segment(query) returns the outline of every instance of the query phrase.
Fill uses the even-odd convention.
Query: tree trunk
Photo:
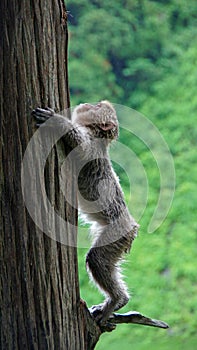
[[[44,234],[34,223],[25,206],[21,186],[21,166],[24,153],[29,141],[35,130],[30,111],[37,106],[49,106],[59,111],[69,106],[69,99],[67,79],[67,33],[66,12],[63,0],[0,0],[0,77],[1,135],[0,170],[1,192],[0,273],[0,346],[1,350],[52,349],[91,349],[98,340],[100,332],[90,317],[85,304],[80,302],[76,248],[62,244]],[[62,159],[63,146],[61,142],[51,152],[45,172],[45,181],[48,197],[53,206],[65,221],[66,233],[72,242],[76,237],[77,211],[69,205],[69,199],[76,200],[73,172],[73,165],[67,166],[66,173],[67,181],[65,185],[66,201],[60,189],[58,174]],[[31,167],[25,170],[31,179],[34,165],[33,153],[28,162]],[[37,189],[32,186],[39,186],[39,178],[35,183],[29,182],[29,194]],[[73,226],[66,223],[67,218],[72,222]]]

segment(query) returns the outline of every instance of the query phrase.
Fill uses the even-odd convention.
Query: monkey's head
[[[118,137],[118,121],[115,109],[113,107],[108,101],[102,101],[94,105],[87,103],[81,104],[77,107],[75,109],[72,115],[72,122],[80,125],[89,128],[91,133],[94,137],[105,138],[110,141]]]

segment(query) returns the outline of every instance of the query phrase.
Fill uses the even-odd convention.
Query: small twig
[[[168,324],[160,320],[152,319],[139,313],[135,311],[131,311],[124,314],[115,313],[110,316],[106,325],[101,327],[102,328],[102,332],[109,332],[116,328],[116,324],[129,323],[138,324],[166,329],[170,327],[169,326]]]
[[[115,313],[111,316],[110,317],[109,322],[116,323],[114,324],[127,323],[132,323],[145,325],[162,328],[166,329],[169,328],[168,324],[160,320],[152,319],[139,313],[140,312],[132,311],[131,311],[124,314]]]

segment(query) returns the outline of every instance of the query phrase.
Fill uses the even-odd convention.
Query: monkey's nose
[[[94,106],[95,108],[96,109],[100,108],[102,105],[102,103],[100,102],[98,103]]]
[[[88,110],[94,106],[88,103],[83,103],[81,104],[80,105],[80,106],[86,109],[87,110]]]
[[[111,122],[107,123],[98,124],[98,127],[104,131],[108,131],[114,129],[115,128],[115,124]]]

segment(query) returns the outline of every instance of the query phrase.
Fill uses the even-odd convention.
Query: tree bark
[[[30,111],[37,106],[49,106],[59,111],[69,107],[69,100],[67,70],[67,33],[66,12],[63,0],[1,0],[0,5],[0,94],[1,122],[0,175],[1,187],[0,278],[0,346],[1,350],[26,349],[67,349],[92,349],[100,336],[100,331],[91,318],[84,303],[80,303],[76,248],[64,245],[48,237],[36,226],[28,213],[23,199],[21,187],[21,165],[24,153],[29,141],[35,130]],[[76,198],[72,164],[66,169],[67,181],[65,185],[66,201],[60,189],[58,174],[62,158],[63,146],[61,142],[51,152],[45,172],[45,179],[48,196],[54,207],[65,221],[66,230],[68,237],[76,239],[77,211],[68,204],[70,198]],[[73,222],[73,228],[66,223],[68,218]],[[33,154],[29,164],[33,164]],[[30,194],[35,189],[29,188]],[[31,178],[31,167],[28,171]]]

